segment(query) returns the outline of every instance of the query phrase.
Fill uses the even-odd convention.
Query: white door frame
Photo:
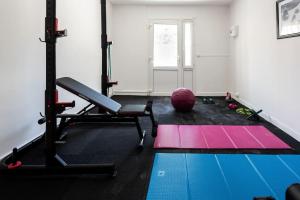
[[[185,49],[184,48],[184,23],[187,22],[191,22],[192,24],[192,28],[193,28],[193,21],[192,19],[152,19],[149,23],[149,68],[148,85],[150,93],[150,94],[155,96],[159,95],[166,96],[171,95],[168,93],[154,92],[154,73],[157,71],[176,71],[177,73],[177,87],[183,86],[184,82],[184,72],[187,71],[192,71],[193,75],[192,87],[193,91],[195,90],[194,85],[195,87],[194,80],[195,82],[194,72],[193,74],[195,62],[194,57],[194,28],[192,31],[192,66],[184,66],[185,61],[184,60]],[[154,24],[176,24],[178,27],[178,56],[177,67],[154,67],[153,65],[154,43]]]
[[[182,34],[181,29],[181,24],[180,20],[176,19],[152,19],[154,20],[150,20],[150,24],[149,29],[150,29],[149,34],[149,81],[149,87],[152,94],[153,95],[169,95],[169,94],[157,92],[155,94],[154,89],[154,73],[158,71],[176,71],[177,75],[177,87],[181,84],[179,84],[181,77],[182,77],[180,73],[182,66],[181,58],[182,52],[182,40],[181,42]],[[177,67],[155,67],[153,66],[154,48],[154,24],[178,25],[177,26],[178,51],[177,56],[178,56],[177,63]]]
[[[182,75],[183,85],[184,83],[184,72],[192,72],[192,79],[193,77],[192,84],[192,90],[195,94],[196,90],[196,85],[197,85],[195,81],[196,81],[195,64],[196,60],[195,59],[195,46],[196,42],[195,40],[194,19],[185,19],[181,21],[182,25],[182,55],[181,55],[183,59],[182,65],[183,67],[182,71],[183,71]],[[191,66],[185,66],[185,51],[186,51],[184,43],[185,35],[185,26],[184,28],[185,23],[191,23],[192,27],[191,33],[192,35],[192,44],[191,51],[192,55],[191,62],[192,62]]]

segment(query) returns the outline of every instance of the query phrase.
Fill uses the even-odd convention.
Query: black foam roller
[[[286,200],[300,200],[300,184],[296,183],[298,184],[294,184],[289,187],[286,192]]]

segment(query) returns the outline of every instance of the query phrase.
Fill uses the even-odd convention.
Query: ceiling
[[[231,0],[109,0],[114,4],[128,4],[147,5],[188,5],[227,5],[231,3],[233,1]]]

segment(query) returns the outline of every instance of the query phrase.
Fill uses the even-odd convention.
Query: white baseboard
[[[28,144],[40,136],[44,134],[44,132],[42,133],[41,134],[36,136],[31,139],[29,139],[23,143],[17,146],[18,150],[19,149],[24,146]],[[1,160],[7,156],[12,153],[12,148],[11,151],[5,153],[0,155],[0,160]]]
[[[150,96],[150,92],[145,90],[146,91],[132,90],[114,90],[113,93],[113,95],[120,95],[120,96],[124,95],[133,96]]]
[[[267,121],[271,123],[279,128],[289,135],[295,139],[300,142],[300,134],[298,133],[294,130],[284,123],[282,122],[278,119],[272,116],[264,111],[259,115]],[[246,106],[251,109],[257,110],[261,109],[248,102],[247,101],[240,98],[236,98],[234,97],[235,100],[240,103]]]
[[[214,97],[225,96],[226,92],[197,92],[196,91],[195,96],[210,96]],[[173,93],[165,92],[154,92],[150,94],[152,95],[150,96],[171,96],[172,94]]]
[[[171,96],[172,93],[168,92],[153,92],[145,90],[114,90],[113,93],[113,95],[120,95],[139,96]],[[226,94],[226,92],[196,92],[195,95],[198,96],[216,96],[214,97],[225,96]]]
[[[169,92],[154,92],[150,94],[152,95],[150,96],[170,96],[173,94]]]
[[[206,96],[219,97],[226,96],[226,92],[196,92],[196,94],[194,95],[199,96]]]

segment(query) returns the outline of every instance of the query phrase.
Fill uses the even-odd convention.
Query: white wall
[[[0,48],[0,103],[0,158],[14,147],[24,144],[42,132],[44,128],[37,126],[37,120],[39,117],[39,112],[43,111],[44,93],[45,56],[44,49],[44,44],[39,42],[38,37],[43,37],[44,23],[45,11],[44,13],[45,2],[38,0],[29,0],[25,2],[21,2],[17,0],[5,0],[0,2],[0,11],[1,15],[0,20],[1,27]],[[33,7],[36,10],[33,12]]]
[[[60,22],[60,29],[68,28],[68,37],[60,39],[58,39],[57,48],[57,77],[69,76],[99,91],[101,87],[101,13],[100,0],[94,0],[85,1],[79,0],[65,0],[63,1],[57,1],[57,16]],[[72,113],[81,109],[83,105],[88,104],[79,98],[59,88],[60,94],[60,99],[63,101],[70,101],[75,100],[77,105],[75,109],[68,111]]]
[[[300,47],[300,38],[294,38],[277,40],[276,31],[276,0],[235,0],[231,7],[231,25],[239,25],[240,33],[238,38],[231,40],[230,44],[231,48],[230,71],[232,75],[230,85],[231,91],[240,95],[239,101],[257,109],[264,109],[263,116],[268,120],[278,126],[300,141],[300,126],[299,122],[300,116],[300,107],[299,102],[300,94],[299,89],[300,81],[299,77],[300,71],[300,60],[298,59]]]
[[[119,86],[116,87],[114,91],[119,94],[145,94],[149,89],[149,65],[148,61],[149,55],[149,38],[150,36],[148,27],[152,19],[194,19],[195,37],[195,55],[196,91],[197,95],[213,95],[224,94],[228,89],[228,81],[227,77],[229,52],[229,38],[228,34],[229,28],[229,8],[226,6],[173,6],[113,5],[113,38],[114,42],[113,49],[113,78],[119,81]]]
[[[26,2],[15,0],[4,0],[0,2],[0,29],[1,33],[0,42],[1,43],[0,50],[0,158],[7,154],[14,147],[20,147],[32,139],[43,133],[45,127],[36,125],[39,117],[39,112],[44,112],[45,69],[45,44],[39,42],[38,37],[44,37],[45,0],[26,0]],[[96,89],[100,89],[101,51],[101,42],[100,0],[94,0],[85,1],[79,0],[66,0],[64,1],[57,1],[57,15],[59,19],[61,29],[66,28],[68,29],[69,36],[58,40],[57,49],[57,77],[69,76],[83,82]],[[78,100],[77,98],[65,92],[61,93],[62,100]],[[86,103],[82,101],[77,101],[78,107],[74,110],[78,110],[80,106]],[[108,3],[108,10],[111,11],[111,5]]]

